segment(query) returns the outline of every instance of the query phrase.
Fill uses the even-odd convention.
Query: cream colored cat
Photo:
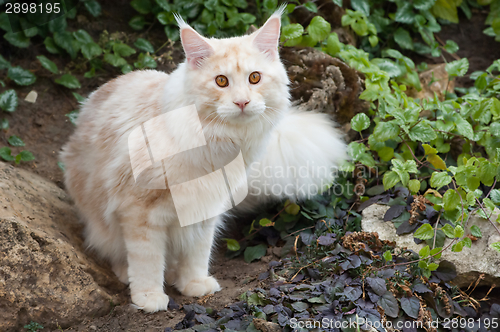
[[[320,185],[333,180],[331,173],[320,178],[309,175],[281,178],[276,172],[276,166],[306,167],[310,172],[313,167],[333,167],[345,158],[345,146],[325,115],[295,112],[290,105],[287,74],[278,56],[281,10],[271,16],[262,28],[251,35],[226,39],[205,39],[179,19],[181,39],[187,60],[169,75],[156,71],[136,71],[112,80],[93,93],[83,104],[76,130],[63,150],[62,159],[66,167],[65,184],[84,220],[86,244],[112,263],[113,270],[122,282],[130,284],[132,302],[147,312],[166,310],[169,300],[163,289],[164,280],[174,285],[183,295],[200,296],[221,290],[219,284],[209,273],[210,251],[223,216],[211,216],[205,211],[228,204],[222,198],[228,190],[226,184],[199,175],[213,174],[227,162],[221,160],[241,150],[248,179],[250,196],[241,207],[253,207],[266,198],[259,190],[274,185],[284,186],[292,184],[292,188],[303,183],[316,183]],[[148,189],[137,183],[132,169],[129,142],[132,132],[151,119],[189,105],[195,105],[208,148],[193,149],[170,160],[154,161],[157,168],[168,174],[168,189]],[[195,139],[188,134],[196,130],[196,122],[182,116],[162,125],[165,140],[156,143],[170,142],[164,148],[174,155]],[[202,196],[187,189],[173,201],[171,192],[172,184],[189,180],[211,194]],[[240,187],[245,187],[247,177],[226,166],[226,179]],[[177,213],[180,205],[189,217],[207,220],[181,228]],[[300,198],[310,194],[297,192],[292,194],[274,192],[269,196]],[[156,178],[154,167],[144,171],[146,178]],[[143,151],[146,160],[152,152]]]

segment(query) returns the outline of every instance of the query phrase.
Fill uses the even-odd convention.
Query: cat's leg
[[[156,225],[146,221],[146,213],[142,213],[138,218],[133,218],[129,217],[122,221],[123,232],[127,252],[128,272],[132,302],[140,308],[147,312],[154,312],[162,310],[167,310],[169,299],[163,290],[164,282],[165,256],[166,242],[166,228],[162,225]]]
[[[177,265],[174,272],[167,272],[167,276],[175,279],[175,287],[184,295],[197,297],[213,293],[220,290],[221,288],[216,279],[209,275],[208,271],[209,269],[210,256],[215,234],[215,230],[219,221],[218,217],[210,220],[185,227],[180,227],[172,228],[173,234],[171,234],[170,245],[174,251],[178,253]]]

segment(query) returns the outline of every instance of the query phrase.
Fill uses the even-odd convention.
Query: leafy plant
[[[36,332],[42,329],[44,329],[44,327],[40,324],[36,322],[31,321],[30,323],[24,326],[25,330],[26,328],[28,332]]]

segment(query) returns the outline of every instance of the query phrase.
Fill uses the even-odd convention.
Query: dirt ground
[[[38,78],[34,85],[27,87],[15,87],[19,97],[19,106],[14,113],[1,115],[9,120],[10,128],[7,132],[0,132],[0,146],[8,146],[7,140],[9,136],[16,135],[22,138],[27,145],[23,148],[12,148],[14,154],[25,148],[32,152],[36,158],[33,162],[22,163],[19,167],[29,170],[53,181],[63,188],[63,173],[57,163],[60,149],[74,130],[74,126],[65,115],[78,108],[77,100],[71,95],[71,91],[54,83],[46,70],[41,67],[38,61],[30,62],[37,55],[43,54],[56,62],[60,69],[64,68],[66,59],[56,57],[47,53],[42,43],[10,55],[19,61],[12,61],[14,66],[20,65],[34,71]],[[241,258],[228,260],[220,249],[212,266],[212,272],[224,289],[210,297],[199,300],[202,305],[218,310],[235,301],[244,291],[258,287],[263,287],[262,282],[258,281],[258,276],[267,269],[267,263],[261,262],[247,264]],[[120,303],[106,316],[87,320],[64,331],[162,331],[167,327],[172,327],[184,317],[185,313],[178,309],[148,315],[135,309],[127,303]],[[483,70],[496,59],[500,58],[500,47],[493,40],[482,33],[485,14],[474,15],[471,21],[462,18],[460,25],[443,26],[443,31],[439,35],[442,40],[453,39],[460,47],[457,56],[470,58],[469,74],[476,70]],[[131,32],[127,24],[128,19],[134,14],[127,1],[102,1],[104,17],[85,23],[85,28],[96,40],[103,29],[110,32],[123,31]],[[73,73],[81,80],[82,88],[75,91],[85,97],[98,87],[118,74],[111,74],[102,72],[92,79],[84,79],[81,74]],[[173,48],[166,47],[162,50],[171,58],[159,65],[158,70],[171,72],[183,57],[178,44]],[[155,47],[159,47],[165,38],[162,29],[150,29],[139,36],[152,40]],[[167,294],[180,306],[198,301],[181,296],[175,289],[167,288]],[[23,100],[31,90],[38,91],[38,98],[34,105]],[[423,60],[431,63],[441,60],[429,58]],[[464,78],[459,85],[471,85]],[[4,54],[5,45],[0,45]],[[121,15],[114,15],[118,9]]]

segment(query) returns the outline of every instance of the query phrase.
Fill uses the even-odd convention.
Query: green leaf
[[[445,170],[447,169],[446,164],[442,159],[441,157],[440,157],[436,154],[431,154],[426,157],[426,158],[434,167],[438,169]]]
[[[370,120],[366,114],[362,113],[358,113],[358,114],[354,116],[351,120],[351,126],[353,130],[360,132],[368,128],[370,124]]]
[[[20,147],[25,146],[25,144],[22,140],[22,139],[15,135],[13,135],[9,137],[8,142],[11,146]]]
[[[408,49],[413,50],[413,41],[411,37],[409,32],[407,30],[400,27],[401,28],[398,28],[394,34],[394,39],[399,46],[404,49]]]
[[[1,54],[0,56],[0,70],[7,69],[11,67],[11,66],[10,62],[5,59]]]
[[[414,0],[413,2],[413,6],[417,9],[421,11],[429,10],[434,4],[437,1],[435,0]]]
[[[259,259],[265,255],[267,251],[267,246],[263,244],[259,244],[259,245],[251,247],[247,247],[244,252],[244,258],[245,262],[249,263],[255,260]]]
[[[92,37],[85,31],[85,30],[81,29],[73,33],[73,37],[74,36],[76,40],[83,44],[92,43],[93,41]]]
[[[121,69],[122,73],[125,74],[129,73],[130,72],[134,70],[132,69],[134,69],[132,65],[128,64],[124,65]]]
[[[3,160],[8,161],[12,161],[16,158],[15,157],[11,155],[11,149],[7,147],[3,147],[1,148],[0,149],[0,156]]]
[[[293,23],[285,26],[282,29],[282,40],[289,39],[293,39],[301,37],[303,35],[304,29],[302,25],[297,23]]]
[[[430,247],[428,245],[424,247],[419,251],[419,254],[420,258],[425,258],[429,256],[431,251]]]
[[[81,87],[81,85],[77,78],[74,76],[70,74],[64,74],[59,78],[55,80],[56,83],[64,86],[71,89],[76,89]]]
[[[82,45],[81,50],[84,57],[90,60],[91,59],[102,54],[102,50],[100,46],[97,44],[93,42],[92,42]]]
[[[267,10],[272,10],[276,9],[277,5],[277,0],[264,0],[263,3],[264,8],[269,9]]]
[[[131,28],[135,30],[140,30],[144,28],[144,27],[147,23],[145,20],[144,16],[140,15],[136,16],[134,16],[128,23]]]
[[[390,251],[388,250],[384,252],[383,257],[387,262],[392,261],[393,257],[392,259],[392,255]]]
[[[25,150],[23,151],[22,151],[15,157],[19,157],[20,155],[20,159],[23,161],[31,161],[35,159],[34,155],[30,152]]]
[[[500,205],[500,190],[498,189],[494,189],[492,190],[491,191],[490,196],[489,196],[493,203],[497,205]]]
[[[268,227],[272,225],[273,224],[272,221],[267,218],[264,218],[260,220],[259,223],[262,227]]]
[[[491,244],[490,243],[490,247],[498,251],[499,253],[500,251],[500,242],[496,242]],[[1,157],[1,153],[0,155]]]
[[[318,9],[315,3],[311,2],[306,2],[304,5],[304,7],[310,11],[310,12],[317,13]]]
[[[467,72],[469,67],[469,63],[467,58],[462,58],[461,60],[457,60],[450,62],[445,65],[445,69],[448,73],[451,77],[461,76],[459,77],[464,76]]]
[[[300,206],[294,203],[290,203],[288,200],[286,203],[285,201],[285,205],[287,205],[285,209],[285,212],[291,215],[296,215],[298,214],[300,210]]]
[[[86,0],[84,3],[85,7],[87,10],[93,17],[97,17],[101,15],[101,10],[102,12],[101,6],[98,1],[92,0]]]
[[[27,48],[30,44],[30,38],[26,37],[22,30],[19,32],[9,32],[5,34],[4,35],[4,39],[8,41],[11,44],[17,47],[22,48]]]
[[[500,137],[500,124],[499,122],[495,122],[490,125],[490,132],[493,136],[498,137]]]
[[[446,211],[452,211],[456,209],[459,209],[461,205],[461,201],[460,196],[455,189],[448,189],[444,195],[443,197],[444,209]]]
[[[415,237],[422,240],[427,240],[433,238],[434,234],[434,231],[431,225],[429,224],[424,224],[416,230],[414,234],[414,238]]]
[[[433,271],[438,270],[436,269],[440,266],[439,265],[435,263],[432,263],[428,264],[427,268],[429,271]]]
[[[62,31],[64,32],[58,32],[54,33],[53,37],[56,45],[62,48],[63,49],[70,55],[72,59],[75,59],[77,55],[77,49],[75,49],[74,44],[75,39],[72,34],[66,31]]]
[[[398,183],[401,181],[401,180],[399,176],[396,172],[392,171],[389,171],[384,174],[383,181],[384,189],[387,190],[393,187]]]
[[[434,172],[431,177],[430,184],[433,187],[439,190],[442,187],[451,183],[452,179],[451,175],[450,177],[446,172]]]
[[[58,48],[55,43],[52,37],[46,37],[44,41],[47,51],[53,54],[58,54],[60,53]]]
[[[419,180],[415,179],[413,179],[409,181],[408,186],[411,192],[413,193],[417,193],[420,189],[421,184]]]
[[[462,226],[461,225],[457,225],[455,228],[454,233],[454,237],[456,238],[460,238],[464,236],[464,230]]]
[[[351,5],[353,9],[362,13],[366,16],[370,16],[370,6],[367,0],[351,0]]]
[[[236,251],[240,250],[240,246],[239,242],[234,239],[224,238],[225,239],[222,239],[226,241],[228,250],[232,251]]]
[[[441,228],[444,233],[447,237],[452,239],[455,238],[455,231],[453,226],[449,224],[446,224]]]
[[[134,63],[135,68],[141,69],[146,68],[156,68],[157,64],[155,60],[150,56],[146,54],[142,53],[141,53],[138,58],[138,61]]]
[[[378,153],[380,159],[383,161],[390,161],[394,156],[394,149],[386,146],[376,152]]]
[[[460,242],[465,246],[469,248],[473,247],[472,246],[472,240],[468,237],[464,237]]]
[[[147,14],[151,11],[152,7],[152,4],[150,0],[132,0],[130,3],[130,4],[135,10],[141,14]]]
[[[379,41],[377,36],[373,35],[369,36],[369,42],[372,47],[376,47],[378,43],[378,41]]]
[[[58,74],[59,71],[56,64],[44,56],[42,55],[40,55],[36,57],[40,62],[44,68],[55,74]]]
[[[78,102],[79,103],[83,103],[86,99],[86,98],[79,94],[75,92],[72,92],[72,94]]]
[[[151,43],[145,39],[141,38],[138,38],[134,44],[135,47],[145,52],[154,53],[154,49]]]
[[[437,136],[433,128],[428,124],[424,122],[421,122],[416,125],[410,129],[409,135],[410,139],[414,141],[429,142],[437,138]]]
[[[457,242],[459,243],[454,244],[451,249],[453,253],[454,252],[461,252],[463,248],[463,243],[461,242]]]
[[[135,49],[123,43],[115,43],[113,46],[113,50],[116,55],[123,57],[127,57],[131,55],[136,53]]]
[[[19,66],[15,67],[12,67],[8,69],[8,77],[13,80],[16,84],[20,85],[25,86],[33,84],[36,80],[36,76],[32,73],[29,71],[24,69]]]
[[[444,48],[448,53],[452,54],[458,51],[459,49],[459,47],[457,43],[451,40],[447,40],[445,45]]]
[[[431,10],[435,17],[444,19],[449,21],[453,23],[459,23],[457,7],[461,4],[462,0],[437,0]]]
[[[456,130],[462,135],[469,139],[473,139],[474,137],[474,132],[471,124],[467,121],[459,114],[457,113],[458,114],[454,114],[454,122],[456,126]]]
[[[79,113],[79,111],[78,110],[74,110],[69,113],[65,114],[66,118],[67,116],[69,120],[73,125],[76,125],[76,121],[78,117]]]
[[[9,129],[9,124],[8,120],[4,118],[0,122],[0,129],[6,130]]]
[[[373,134],[375,137],[377,141],[382,142],[395,138],[399,135],[400,127],[393,122],[383,122],[381,121],[375,126]]]
[[[309,25],[306,30],[314,41],[318,42],[323,40],[327,38],[331,32],[331,28],[330,23],[327,22],[323,17],[319,16],[315,16],[311,21]]]
[[[118,55],[109,53],[104,55],[104,60],[110,64],[115,67],[121,67],[127,64],[126,60]]]
[[[471,225],[470,231],[471,229],[471,234],[476,237],[478,238],[482,238],[482,234],[481,230],[477,225],[473,225],[472,227]]]
[[[18,105],[18,98],[16,93],[15,90],[11,89],[0,94],[0,107],[3,111],[10,112],[14,112],[16,109]]]
[[[65,32],[65,31],[67,27],[67,22],[65,16],[61,16],[49,21],[48,24],[49,31],[53,33],[59,32],[60,33]]]
[[[442,249],[442,247],[437,247],[433,249],[432,249],[430,253],[430,255],[434,257],[436,259],[440,259],[441,257],[441,253],[439,253]]]
[[[415,14],[413,10],[411,2],[401,2],[401,6],[398,5],[398,9],[393,19],[397,22],[408,24],[412,24],[414,22],[415,18]]]

